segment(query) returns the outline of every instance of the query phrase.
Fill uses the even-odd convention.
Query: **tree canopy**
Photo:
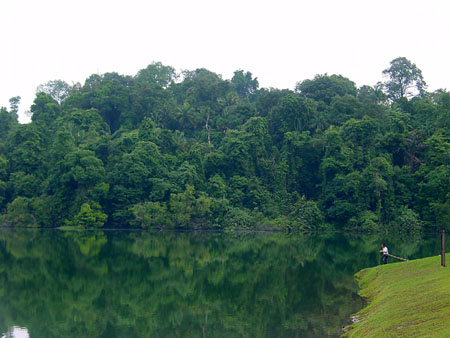
[[[397,100],[404,97],[410,98],[418,94],[423,95],[427,86],[423,78],[421,70],[413,63],[404,57],[398,57],[390,62],[390,67],[384,70],[383,71],[383,76],[385,76],[387,80],[383,86],[388,97],[393,100]]]
[[[330,228],[341,229],[377,230],[386,227],[410,228],[408,222],[422,229],[447,228],[450,217],[449,173],[450,145],[450,94],[443,90],[428,94],[420,68],[405,58],[397,58],[383,71],[386,81],[373,87],[367,85],[357,88],[354,82],[344,76],[323,74],[298,82],[295,91],[261,88],[251,72],[238,69],[230,80],[204,68],[177,73],[172,67],[154,62],[133,76],[111,73],[91,75],[84,84],[70,86],[59,80],[42,84],[31,108],[33,122],[20,125],[17,120],[19,97],[11,98],[11,108],[0,108],[0,205],[2,224],[54,227],[66,224],[87,227],[92,226],[162,228],[267,228],[305,230]]]

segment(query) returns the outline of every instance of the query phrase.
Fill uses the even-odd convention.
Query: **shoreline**
[[[346,338],[373,337],[450,337],[450,266],[440,267],[440,255],[402,262],[392,263],[364,269],[354,275],[361,289],[359,293],[367,302],[364,308],[351,316],[352,323],[344,328],[342,336]],[[450,253],[445,257],[450,260]]]

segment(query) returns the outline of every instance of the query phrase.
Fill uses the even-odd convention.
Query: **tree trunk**
[[[205,125],[205,128],[207,131],[208,144],[210,145],[211,144],[210,137],[210,130],[209,121],[210,117],[210,113],[208,110],[207,117]]]

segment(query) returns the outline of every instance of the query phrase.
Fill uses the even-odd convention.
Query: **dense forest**
[[[0,194],[1,224],[5,226],[50,227],[60,226],[177,229],[197,228],[210,229],[259,229],[264,228],[293,230],[340,229],[375,230],[393,228],[406,231],[426,229],[450,228],[450,94],[445,89],[429,93],[419,67],[401,56],[391,61],[389,67],[382,71],[384,81],[372,86],[356,87],[355,83],[343,76],[323,74],[297,83],[295,90],[259,88],[258,80],[249,71],[237,70],[230,81],[204,68],[178,73],[171,67],[155,62],[133,76],[111,73],[91,75],[83,84],[69,85],[59,79],[39,86],[31,111],[31,124],[18,124],[19,97],[10,98],[10,108],[0,108]]]

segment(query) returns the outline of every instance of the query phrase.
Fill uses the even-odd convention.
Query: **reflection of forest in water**
[[[12,327],[26,327],[31,337],[314,337],[339,336],[341,328],[348,320],[350,314],[358,310],[362,305],[352,276],[358,269],[379,264],[378,246],[382,238],[378,235],[366,235],[331,233],[323,234],[239,233],[235,234],[215,233],[83,232],[35,231],[18,231],[2,230],[0,236],[0,334],[7,332]],[[440,251],[438,237],[430,234],[426,239],[419,237],[397,237],[389,244],[392,254],[413,258],[436,254]]]

